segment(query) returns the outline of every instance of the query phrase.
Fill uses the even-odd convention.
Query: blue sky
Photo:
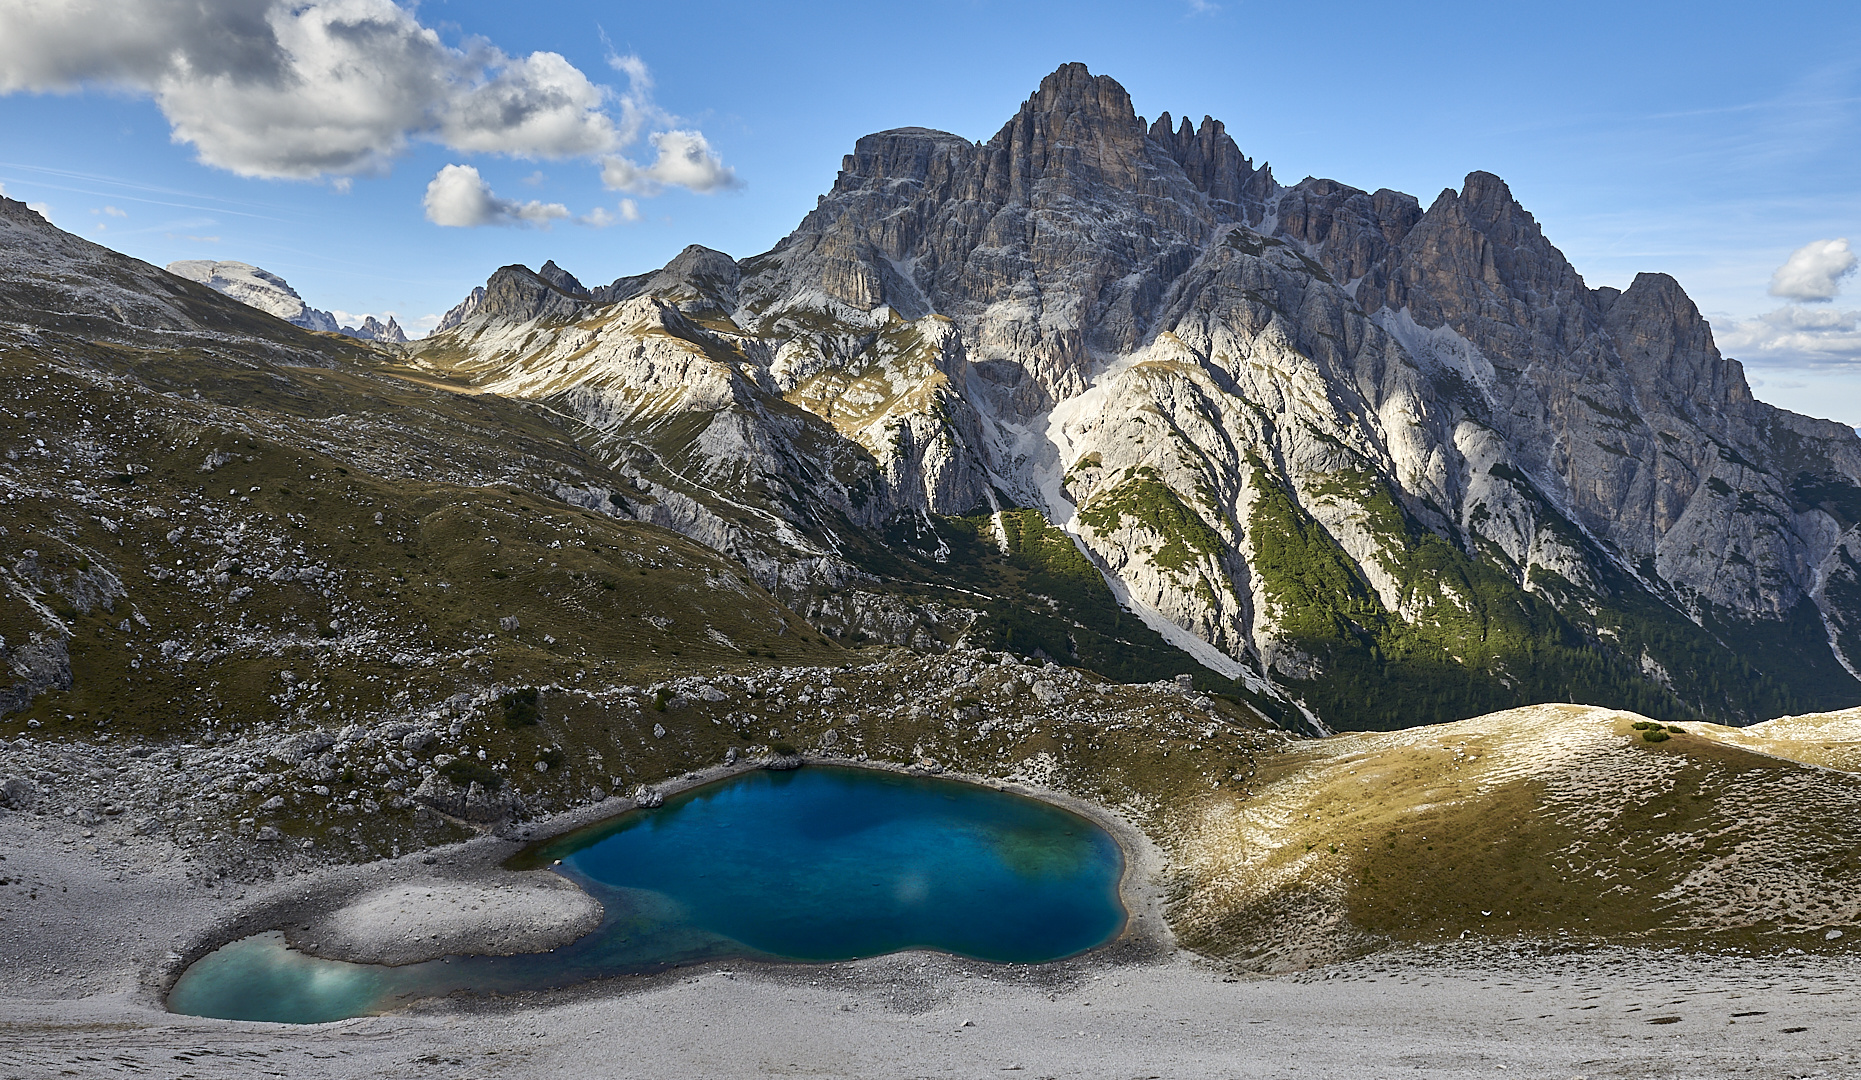
[[[1624,286],[1642,269],[1674,273],[1710,317],[1727,352],[1746,360],[1759,397],[1815,414],[1861,424],[1861,291],[1840,238],[1861,250],[1861,4],[1339,4],[1304,6],[1247,3],[593,4],[426,0],[383,39],[383,77],[418,110],[399,120],[349,87],[304,84],[274,100],[246,90],[271,61],[238,50],[241,35],[265,37],[269,0],[63,0],[64,24],[0,0],[0,182],[9,196],[45,205],[58,225],[159,265],[180,258],[240,259],[284,275],[314,307],[396,316],[413,331],[505,263],[555,261],[592,284],[655,267],[694,241],[744,256],[772,247],[814,204],[858,135],[904,124],[937,127],[982,140],[993,134],[1049,70],[1075,59],[1124,83],[1142,114],[1214,115],[1285,183],[1310,174],[1432,197],[1476,168],[1501,174],[1590,283]],[[346,152],[322,161],[291,124],[324,106],[361,117],[336,137]],[[392,0],[297,0],[298,13],[381,16]],[[1773,293],[1773,276],[1799,249],[1821,242],[1808,266],[1813,284]],[[489,106],[548,99],[554,105],[515,127]],[[177,50],[190,53],[192,77],[165,67]],[[426,63],[454,82],[413,85]],[[187,23],[182,10],[220,11],[218,21]]]

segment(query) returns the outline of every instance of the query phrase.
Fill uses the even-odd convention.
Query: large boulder
[[[39,801],[39,793],[36,785],[27,780],[17,777],[9,777],[0,782],[0,808],[24,811],[35,809]]]

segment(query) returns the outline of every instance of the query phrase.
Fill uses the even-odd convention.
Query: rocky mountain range
[[[1071,63],[1052,75],[987,142],[910,126],[862,137],[819,205],[773,250],[742,260],[694,246],[657,271],[590,288],[556,265],[501,268],[415,349],[424,369],[500,395],[546,402],[586,424],[584,442],[630,482],[561,495],[670,527],[744,560],[758,579],[823,625],[915,636],[920,647],[992,631],[1067,662],[1084,662],[1108,598],[1146,625],[1104,632],[1123,642],[1168,640],[1256,702],[1332,726],[1395,727],[1543,700],[1570,700],[1736,722],[1861,702],[1861,443],[1853,430],[1759,403],[1676,280],[1645,272],[1626,290],[1588,287],[1498,176],[1477,172],[1432,200],[1312,178],[1287,186],[1243,154],[1220,121],[1141,117],[1117,82]],[[1058,579],[1073,556],[1077,596],[1055,587],[1010,612],[947,592],[981,541]],[[1047,556],[1022,551],[1004,513],[1031,509]]]
[[[171,273],[205,285],[248,305],[276,316],[292,324],[309,330],[342,334],[350,337],[403,344],[408,340],[393,316],[384,324],[371,315],[365,317],[359,327],[342,326],[333,313],[308,306],[301,297],[282,277],[246,263],[234,261],[184,260],[171,263],[165,268]]]

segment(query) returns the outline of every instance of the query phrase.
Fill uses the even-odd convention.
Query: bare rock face
[[[72,687],[72,673],[67,639],[62,635],[35,633],[25,642],[10,647],[4,638],[0,638],[0,671],[4,671],[10,685],[0,690],[0,718],[28,708],[40,693],[54,689],[63,690]]]
[[[1236,683],[1331,725],[1393,726],[1573,697],[1662,715],[1744,720],[1861,702],[1861,442],[1851,430],[1760,404],[1677,281],[1648,272],[1624,291],[1589,287],[1498,177],[1478,171],[1432,201],[1315,178],[1285,187],[1243,154],[1218,120],[1145,122],[1118,83],[1071,63],[1052,75],[988,141],[908,126],[860,138],[820,204],[772,251],[740,261],[694,246],[662,269],[589,289],[556,268],[504,267],[421,356],[492,391],[547,400],[595,429],[594,449],[636,475],[635,490],[604,494],[601,508],[671,526],[741,558],[757,578],[832,623],[875,605],[799,597],[874,579],[849,540],[956,558],[925,538],[935,517],[1037,506],[1086,553],[1125,610]],[[918,628],[936,620],[901,612],[891,621]]]
[[[310,307],[285,279],[266,270],[238,261],[184,260],[171,263],[166,268],[169,273],[204,285],[245,304],[308,330],[340,334],[360,339],[404,344],[408,340],[393,316],[384,324],[373,316],[366,316],[359,327],[341,326],[333,313]]]
[[[309,307],[295,290],[281,277],[246,263],[233,261],[185,260],[171,263],[165,268],[171,273],[208,286],[239,301],[307,329],[329,332],[338,332],[339,326],[331,313]]]

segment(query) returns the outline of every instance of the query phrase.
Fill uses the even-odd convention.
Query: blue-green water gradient
[[[235,1019],[314,1023],[384,1011],[418,998],[453,993],[515,993],[719,957],[820,962],[919,948],[999,962],[1039,963],[1086,951],[1117,935],[1126,918],[1118,893],[1123,857],[1112,838],[1088,820],[1036,800],[958,782],[850,768],[813,767],[791,772],[753,772],[680,794],[656,810],[633,811],[532,851],[529,862],[563,861],[556,868],[603,902],[606,914],[598,930],[554,952],[506,957],[455,957],[396,968],[322,960],[289,950],[279,932],[236,941],[191,965],[170,993],[169,1006],[179,1012]]]

